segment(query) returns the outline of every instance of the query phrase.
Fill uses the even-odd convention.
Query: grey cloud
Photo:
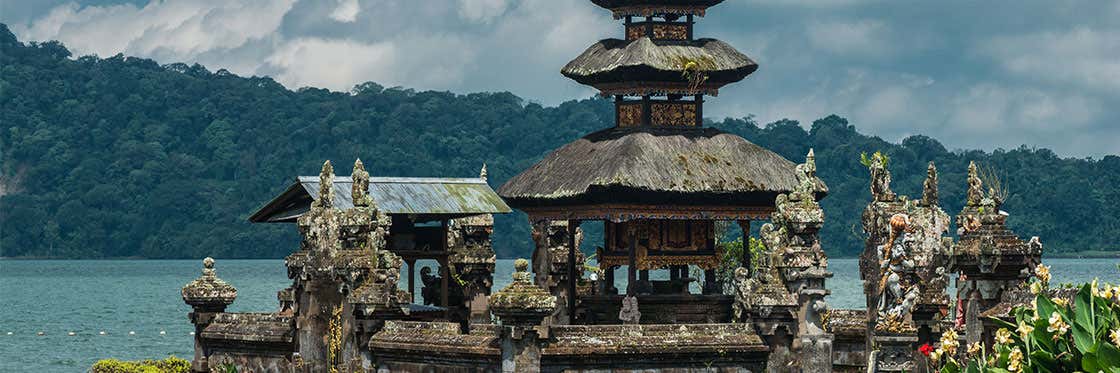
[[[760,62],[759,72],[710,99],[706,114],[717,117],[755,115],[764,122],[790,117],[805,124],[832,112],[848,117],[860,130],[894,140],[919,132],[939,139],[949,148],[1012,148],[1022,144],[1051,148],[1063,155],[1098,156],[1117,152],[1120,92],[1120,1],[1080,2],[1017,1],[1013,2],[978,2],[974,1],[908,2],[868,0],[729,0],[714,8],[698,24],[696,35],[724,39]],[[261,11],[268,4],[246,0],[203,1],[165,0],[144,14],[145,4],[122,6],[114,0],[81,0],[71,9],[56,2],[35,6],[9,0],[0,0],[0,9],[20,8],[0,13],[0,22],[10,23],[22,39],[59,39],[72,48],[107,55],[119,52],[156,58],[162,62],[201,62],[212,69],[225,68],[242,75],[267,74],[289,86],[315,85],[341,90],[370,79],[382,84],[462,92],[506,90],[546,105],[589,96],[595,92],[559,76],[560,67],[598,39],[621,36],[620,22],[586,0],[341,0],[296,2],[280,14]],[[252,20],[237,17],[240,4],[254,10]]]

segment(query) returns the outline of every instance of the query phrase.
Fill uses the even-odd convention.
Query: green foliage
[[[191,365],[188,360],[183,359],[172,356],[162,360],[124,361],[113,359],[100,360],[93,365],[91,369],[91,373],[190,373]]]
[[[613,124],[613,108],[610,100],[586,99],[547,108],[506,93],[457,94],[384,87],[366,82],[345,93],[309,88],[290,91],[268,77],[239,77],[222,70],[211,72],[201,65],[172,64],[160,66],[152,60],[120,56],[70,58],[70,52],[58,42],[22,44],[0,24],[0,195],[0,257],[102,258],[107,257],[188,258],[206,257],[281,258],[297,247],[298,234],[289,224],[248,224],[247,216],[284,189],[296,175],[315,175],[326,158],[345,164],[360,156],[373,176],[474,176],[485,161],[494,188],[561,145]],[[858,155],[875,150],[890,158],[894,191],[919,196],[928,160],[938,162],[942,202],[948,212],[958,211],[964,200],[966,166],[970,159],[1010,173],[1006,179],[1013,195],[1005,205],[1011,227],[1022,234],[1045,237],[1048,253],[1088,250],[1115,251],[1120,224],[1120,156],[1101,159],[1063,159],[1044,149],[950,152],[930,137],[911,136],[898,145],[859,133],[841,117],[831,116],[815,121],[808,132],[797,122],[784,120],[762,126],[747,118],[708,123],[799,162],[811,146],[816,150],[818,173],[831,190],[821,204],[830,217],[822,231],[822,244],[831,256],[855,256],[863,249],[862,237],[853,234],[869,197],[867,172]],[[493,246],[501,258],[526,257],[533,246],[524,214],[497,216]],[[587,246],[601,243],[601,224],[584,224]]]
[[[719,243],[723,253],[721,257],[719,266],[716,270],[716,276],[719,283],[723,285],[724,292],[727,294],[733,294],[734,271],[741,265],[744,253],[743,240],[742,236],[735,239],[735,240]],[[754,237],[749,237],[748,253],[751,255],[751,273],[757,273],[759,260],[765,249],[762,240]]]
[[[1047,282],[1043,281],[1030,285],[1038,294],[1032,305],[1011,310],[1015,320],[1014,324],[993,318],[1002,328],[996,333],[994,346],[977,346],[958,361],[951,353],[939,361],[940,372],[996,372],[1019,371],[1050,372],[1071,372],[1075,371],[1120,373],[1120,286],[1105,285],[1101,288],[1096,281],[1081,286],[1071,301],[1065,298],[1048,296]],[[943,346],[935,352],[935,356],[942,352]]]
[[[869,157],[866,152],[860,152],[860,164],[868,168],[871,168],[873,163],[877,159],[881,160],[881,162],[884,168],[888,167],[890,158],[879,151],[875,151],[873,155]]]

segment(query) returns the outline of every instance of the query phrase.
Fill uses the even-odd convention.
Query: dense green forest
[[[240,77],[223,70],[212,72],[199,65],[160,65],[152,60],[120,56],[75,58],[58,42],[21,44],[5,25],[0,27],[0,256],[87,258],[117,257],[180,258],[208,256],[280,258],[297,247],[297,234],[291,225],[250,225],[245,217],[285,188],[296,175],[314,175],[325,158],[345,165],[360,156],[373,176],[474,176],[485,161],[494,188],[556,147],[610,124],[613,111],[610,101],[586,98],[547,108],[506,93],[457,94],[384,87],[366,82],[345,93],[311,88],[290,91],[268,77]],[[881,150],[890,155],[895,192],[918,196],[928,160],[938,163],[943,204],[952,215],[962,206],[967,162],[972,160],[1001,171],[1011,194],[1005,206],[1012,226],[1021,236],[1040,235],[1049,253],[1120,250],[1120,157],[1110,155],[1101,160],[1062,158],[1045,149],[1023,148],[993,151],[950,151],[931,137],[912,136],[897,144],[861,134],[843,118],[831,116],[813,122],[808,131],[794,120],[760,125],[748,117],[709,123],[800,162],[810,146],[816,150],[819,173],[832,190],[823,203],[828,218],[822,244],[831,255],[854,256],[863,248],[857,220],[869,198],[867,170],[859,163],[859,153]],[[526,256],[531,245],[524,214],[498,216],[494,245],[501,257]]]

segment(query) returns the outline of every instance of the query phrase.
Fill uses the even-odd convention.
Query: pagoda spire
[[[624,19],[623,39],[604,39],[593,45],[562,69],[562,74],[578,82],[598,89],[601,95],[614,98],[616,106],[616,127],[664,127],[693,128],[702,126],[704,95],[716,96],[722,86],[741,80],[758,69],[756,63],[727,44],[713,39],[695,39],[693,30],[696,16],[704,16],[708,7],[718,4],[723,0],[682,1],[678,0],[591,0],[595,4],[610,10],[616,19]]]

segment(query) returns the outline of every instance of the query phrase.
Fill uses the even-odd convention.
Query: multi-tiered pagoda
[[[714,275],[722,254],[716,247],[716,221],[735,221],[747,234],[751,220],[770,219],[777,195],[795,190],[799,181],[795,163],[740,137],[704,126],[702,118],[705,96],[715,96],[721,87],[744,79],[759,67],[753,60],[720,40],[694,37],[695,19],[722,0],[591,0],[624,22],[622,39],[602,39],[564,67],[561,73],[615,100],[615,126],[585,136],[554,151],[534,166],[509,180],[498,192],[510,205],[527,213],[539,238],[551,235],[543,229],[566,224],[570,239],[558,255],[556,248],[540,244],[534,257],[536,270],[555,268],[558,261],[568,268],[536,276],[542,286],[564,282],[555,293],[562,301],[553,323],[607,324],[624,322],[618,316],[625,295],[636,296],[641,323],[729,322],[733,298],[722,293]],[[581,286],[583,269],[575,238],[581,222],[604,221],[604,241],[598,245],[597,260],[605,275],[597,288]],[[625,289],[615,289],[615,271],[623,265],[627,268]],[[811,179],[816,199],[823,196],[827,188],[815,177]],[[650,271],[668,271],[667,280],[651,280]],[[690,267],[705,270],[703,279],[690,278]],[[701,282],[699,287],[688,286],[693,281]]]

